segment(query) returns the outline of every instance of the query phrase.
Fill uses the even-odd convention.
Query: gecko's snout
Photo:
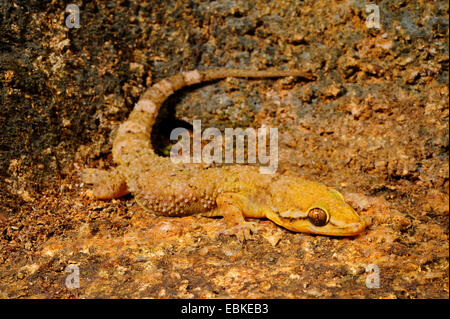
[[[364,221],[364,220],[361,219],[360,221],[352,224],[348,227],[351,233],[355,235],[359,234],[360,233],[365,229],[366,225]]]
[[[336,213],[333,219],[332,219],[329,231],[330,235],[341,236],[354,236],[359,234],[365,229],[366,225],[365,221],[358,215],[350,205],[346,204],[346,208],[342,210],[337,214]]]

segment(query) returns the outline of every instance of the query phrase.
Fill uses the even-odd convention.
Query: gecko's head
[[[349,204],[346,203],[342,195],[337,191],[318,183],[304,180],[299,178],[283,176],[271,185],[271,206],[266,213],[267,217],[276,223],[292,231],[333,236],[353,236],[358,234],[363,231],[365,227],[365,223]]]

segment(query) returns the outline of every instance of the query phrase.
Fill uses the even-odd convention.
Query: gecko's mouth
[[[366,225],[364,221],[359,218],[355,218],[351,221],[345,220],[336,220],[333,216],[325,226],[316,226],[309,222],[306,217],[301,218],[297,216],[299,214],[292,213],[290,216],[298,217],[297,220],[294,218],[290,218],[282,217],[282,214],[273,214],[267,217],[277,224],[290,230],[296,232],[302,232],[320,235],[335,236],[339,237],[350,236],[355,236],[361,233],[365,229]]]
[[[355,236],[359,234],[365,229],[366,225],[364,221],[350,206],[346,205],[333,214],[328,215],[327,211],[329,211],[326,205],[313,205],[309,210],[301,211],[301,210],[278,212],[273,206],[271,212],[266,216],[276,223],[294,232],[302,232],[320,235],[335,236],[341,237],[346,236]],[[314,217],[321,217],[319,213],[322,213],[322,218],[318,219]]]
[[[341,226],[333,225],[329,225],[330,227],[319,227],[312,225],[308,226],[311,233],[332,236],[355,236],[359,234],[364,230],[366,225],[364,221],[360,220],[361,221],[346,224]]]

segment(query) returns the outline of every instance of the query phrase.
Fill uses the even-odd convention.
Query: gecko
[[[157,215],[170,216],[181,216],[198,215],[212,217],[220,216],[224,218],[228,229],[241,240],[250,239],[255,227],[245,218],[266,218],[289,231],[332,236],[353,236],[362,232],[365,227],[364,221],[346,201],[341,193],[320,183],[295,176],[276,174],[261,174],[256,167],[236,164],[223,167],[202,167],[198,164],[174,163],[167,157],[163,157],[156,154],[150,142],[150,136],[158,111],[165,100],[176,91],[186,86],[232,77],[257,78],[270,78],[290,76],[311,79],[312,75],[308,72],[296,71],[248,70],[234,69],[209,69],[182,72],[159,81],[146,90],[135,105],[127,120],[119,126],[112,148],[112,158],[117,166],[108,170],[89,168],[82,170],[81,177],[83,182],[92,186],[92,194],[99,199],[113,199],[131,193],[139,205],[145,210]]]

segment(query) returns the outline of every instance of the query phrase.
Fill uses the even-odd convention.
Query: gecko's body
[[[217,69],[202,71],[193,71],[177,74],[155,84],[146,91],[135,106],[127,121],[121,124],[113,144],[113,161],[119,165],[110,171],[87,169],[83,171],[82,179],[86,182],[94,185],[94,196],[103,199],[116,198],[131,192],[139,204],[145,209],[159,215],[174,216],[200,215],[209,216],[223,216],[230,226],[237,226],[240,236],[247,237],[249,233],[249,224],[245,222],[244,217],[257,218],[267,218],[292,231],[337,236],[349,236],[359,234],[364,228],[364,223],[354,210],[344,200],[340,193],[321,184],[292,176],[260,174],[254,167],[236,165],[220,168],[206,168],[193,164],[174,164],[170,159],[156,155],[150,144],[150,133],[159,109],[167,97],[177,90],[185,86],[226,77],[269,77],[292,76],[310,77],[307,73],[291,71],[250,71],[231,69]]]

